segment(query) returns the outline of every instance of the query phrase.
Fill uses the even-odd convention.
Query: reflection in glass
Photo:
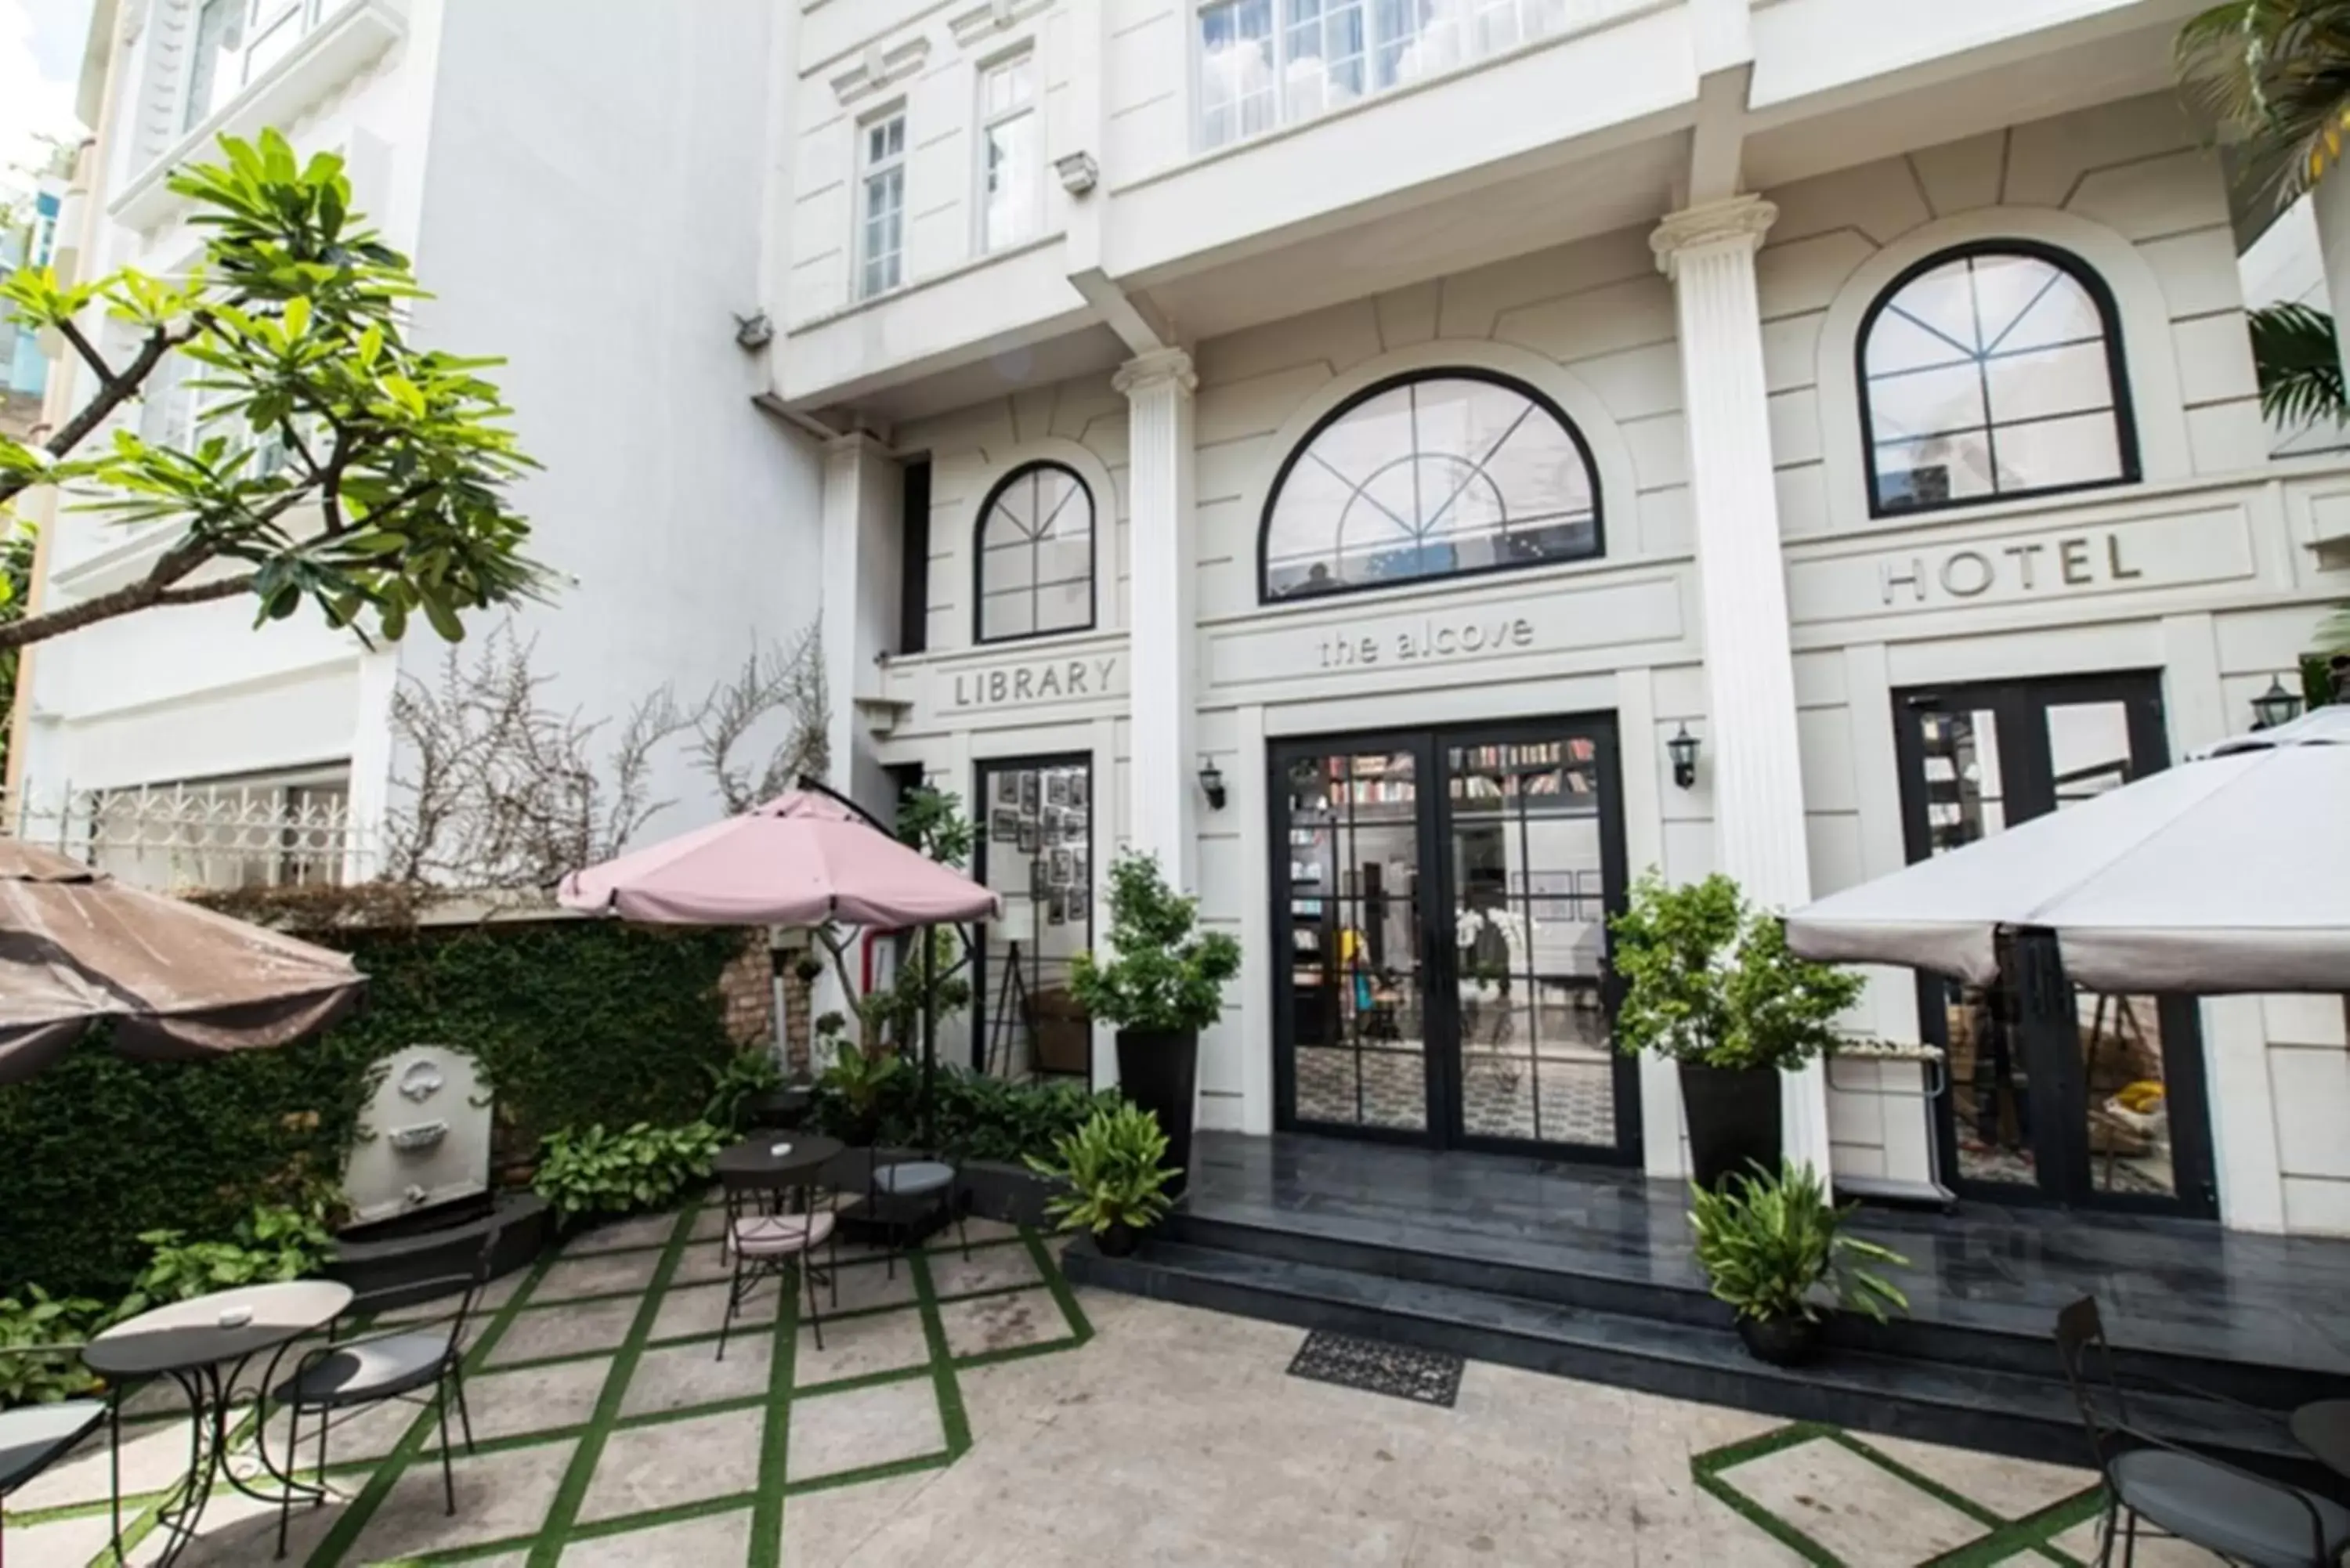
[[[1419,886],[1418,786],[1412,753],[1376,752],[1302,757],[1290,764],[1286,774],[1294,1055],[1295,1115],[1302,1122],[1421,1130],[1428,1127],[1422,997],[1418,960]]]
[[[1043,1075],[1091,1075],[1091,1025],[1068,988],[1069,961],[1092,945],[1093,877],[1090,825],[1091,768],[1082,757],[981,764],[972,816],[980,837],[982,881],[1003,898],[1003,915],[985,928],[981,1001],[974,1011],[982,1031],[980,1059],[992,1075],[1024,1078]]]
[[[1601,991],[1607,912],[1596,746],[1579,737],[1543,742],[1457,746],[1447,748],[1459,993],[1461,1086],[1463,1129],[1470,1136],[1605,1147],[1615,1145],[1614,1065]]]
[[[2115,373],[2115,328],[2083,273],[2039,253],[1977,251],[1917,271],[1879,301],[1867,324],[1862,353],[1873,502],[1879,514],[1918,510],[1977,497],[2034,493],[2123,480],[2130,476]]]

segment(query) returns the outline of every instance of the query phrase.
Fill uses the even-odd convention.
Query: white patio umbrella
[[[1790,946],[1808,959],[1917,967],[1981,984],[1997,978],[2000,934],[2024,929],[2054,932],[2068,979],[2095,991],[2201,993],[2350,991],[2350,704],[2321,708],[2288,724],[2226,742],[2190,761],[1803,908],[1787,918]]]

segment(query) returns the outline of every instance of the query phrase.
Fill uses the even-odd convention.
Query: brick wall
[[[764,930],[747,932],[744,949],[722,974],[719,984],[724,1003],[727,1032],[738,1045],[746,1046],[775,1039],[770,953]],[[788,1070],[796,1074],[807,1069],[810,1032],[810,985],[796,975],[793,954],[785,954],[784,980],[785,1015],[783,1034]]]

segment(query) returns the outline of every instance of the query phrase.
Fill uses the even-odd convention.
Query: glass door
[[[2072,986],[2053,1029],[2028,1029],[2009,980],[1985,988],[1920,975],[1921,1017],[1929,1034],[1948,1052],[1949,1079],[1938,1126],[1943,1172],[1960,1193],[2210,1215],[2216,1211],[2196,1009],[2190,997],[2095,993]],[[1948,852],[2030,818],[2067,808],[2168,764],[2158,676],[2138,674],[1950,688],[1897,695],[1897,722],[1910,859]]]
[[[1282,1126],[1449,1146],[1528,1147],[1601,1159],[1632,1158],[1638,1145],[1636,1066],[1611,1051],[1606,918],[1621,902],[1623,854],[1611,723],[1581,719],[1481,731],[1426,732],[1288,743],[1274,756],[1278,1098]]]

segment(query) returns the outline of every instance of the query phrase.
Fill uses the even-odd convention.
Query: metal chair
[[[868,1165],[866,1198],[861,1215],[886,1237],[895,1234],[900,1243],[885,1251],[885,1266],[889,1277],[894,1278],[895,1257],[910,1241],[914,1226],[941,1205],[954,1223],[963,1259],[970,1260],[966,1221],[968,1202],[959,1167],[941,1156],[924,1156],[908,1159],[883,1161],[876,1150]]]
[[[108,1429],[112,1540],[118,1560],[121,1554],[119,1399],[111,1388],[105,1397],[33,1405],[0,1411],[0,1502],[50,1468],[101,1426]],[[73,1345],[0,1347],[0,1357],[75,1355],[82,1347]],[[0,1516],[0,1565],[5,1562],[5,1522]]]
[[[2139,1521],[2248,1568],[2334,1568],[2350,1544],[2350,1511],[2322,1497],[2156,1438],[2130,1425],[2126,1404],[2095,1298],[2084,1298],[2061,1310],[2054,1334],[2067,1381],[2081,1412],[2107,1494],[2100,1531],[2099,1568],[2111,1564],[2117,1529],[2124,1542],[2124,1568],[2134,1564]]]
[[[387,1288],[355,1297],[328,1330],[328,1344],[306,1352],[292,1376],[276,1386],[269,1397],[288,1409],[287,1474],[292,1474],[306,1414],[318,1417],[317,1506],[325,1501],[324,1482],[331,1428],[360,1409],[397,1399],[438,1410],[446,1513],[454,1515],[455,1502],[448,1416],[452,1394],[468,1454],[475,1451],[463,1383],[467,1328],[488,1281],[499,1235],[494,1230],[484,1241],[471,1272]],[[453,1311],[391,1324],[351,1338],[341,1337],[340,1325],[456,1293]],[[285,1557],[294,1488],[282,1492],[276,1555]]]
[[[834,1303],[837,1306],[837,1188],[819,1181],[821,1171],[813,1168],[781,1184],[768,1175],[723,1174],[727,1221],[721,1246],[732,1262],[728,1301],[714,1359],[723,1360],[733,1321],[764,1279],[789,1280],[795,1273],[806,1288],[810,1321],[818,1351],[823,1348],[821,1316],[816,1299],[816,1271],[812,1259],[817,1246],[829,1247],[829,1266],[823,1272]],[[782,1199],[795,1191],[803,1197],[797,1212],[785,1210]],[[820,1185],[826,1195],[826,1207],[819,1211],[814,1197]],[[795,1281],[785,1285],[786,1291],[798,1288]]]

